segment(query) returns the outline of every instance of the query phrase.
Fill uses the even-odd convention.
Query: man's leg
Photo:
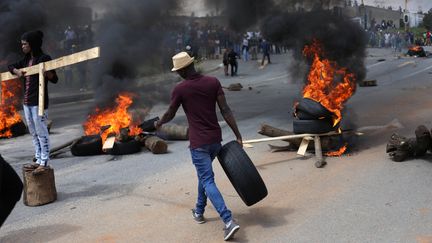
[[[12,167],[0,156],[0,227],[1,227],[15,206],[16,202],[20,200],[23,187],[21,180]]]
[[[205,189],[204,189],[203,185],[199,179],[198,180],[198,196],[195,211],[198,215],[203,215],[205,211],[205,208],[207,204],[207,197],[205,193]]]
[[[44,115],[40,117],[37,113],[37,108],[36,110],[36,116],[32,117],[34,118],[35,127],[40,146],[41,156],[41,163],[39,163],[43,166],[47,166],[48,165],[50,149],[50,145],[48,129],[46,123],[48,112],[47,110],[44,111]]]
[[[38,137],[36,133],[35,123],[33,117],[34,116],[38,114],[33,114],[35,110],[36,112],[37,112],[37,105],[35,109],[33,107],[24,105],[23,108],[26,121],[29,132],[32,137],[32,141],[34,146],[36,163],[40,165],[41,157],[41,152],[40,148],[41,148]]]
[[[191,149],[192,160],[196,168],[197,174],[199,179],[202,184],[206,194],[219,214],[225,224],[229,223],[232,218],[231,212],[226,206],[223,198],[214,181],[214,175],[212,167],[211,151],[209,150],[209,146],[205,146],[200,148],[195,149]]]
[[[234,70],[235,68],[235,64],[234,63],[230,63],[231,69],[231,76],[234,76],[235,74]]]

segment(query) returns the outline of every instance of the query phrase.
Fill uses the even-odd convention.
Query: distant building
[[[404,13],[399,10],[395,10],[384,8],[370,6],[364,5],[358,6],[348,6],[343,10],[345,15],[349,17],[354,21],[359,23],[363,27],[370,29],[372,24],[379,24],[383,22],[383,21],[392,23],[396,28],[400,28],[403,21]],[[421,23],[424,16],[423,14],[413,13],[407,13],[409,17],[409,27],[418,27]]]

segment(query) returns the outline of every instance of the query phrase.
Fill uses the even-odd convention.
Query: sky
[[[191,11],[195,12],[196,16],[205,16],[205,14],[209,13],[209,10],[205,8],[203,1],[199,0],[186,0],[183,6],[185,10],[182,14],[189,15]],[[405,0],[363,0],[366,5],[376,6],[377,4],[381,6],[385,6],[386,7],[391,6],[395,9],[398,9],[400,5],[404,9],[405,4]],[[412,12],[417,12],[420,6],[423,12],[426,12],[432,8],[432,0],[408,0],[408,9]],[[358,0],[359,4],[362,0]]]
[[[419,11],[419,6],[423,10],[421,11],[426,12],[432,8],[432,0],[408,0],[408,10],[415,12]],[[383,5],[387,7],[391,5],[394,9],[398,9],[400,5],[404,10],[405,2],[405,0],[364,0],[365,5],[370,5],[374,6],[378,3],[381,7]],[[357,1],[360,3],[361,1],[362,0]]]

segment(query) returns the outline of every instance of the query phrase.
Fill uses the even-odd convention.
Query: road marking
[[[410,61],[403,63],[397,66],[400,68],[406,66],[410,64],[416,65],[416,62],[414,61]]]
[[[406,76],[405,76],[402,78],[400,79],[405,79],[416,75],[423,72],[428,70],[431,69],[432,69],[432,66],[425,68],[421,70],[414,72]]]
[[[386,62],[387,61],[382,61],[384,62],[380,62],[367,66],[368,69],[372,67],[380,65]]]
[[[289,75],[288,74],[284,74],[284,75],[279,76],[265,80],[263,81],[270,81],[279,79],[288,77]]]

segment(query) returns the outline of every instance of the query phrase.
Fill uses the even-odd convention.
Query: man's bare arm
[[[177,109],[170,106],[166,112],[165,113],[160,120],[156,121],[155,124],[156,129],[158,129],[164,124],[170,121],[174,118],[176,113],[178,109],[177,107]]]
[[[222,115],[224,119],[230,127],[234,133],[236,137],[237,141],[241,146],[242,144],[242,137],[239,131],[234,117],[230,108],[227,103],[224,95],[219,95],[217,98],[217,102]]]

